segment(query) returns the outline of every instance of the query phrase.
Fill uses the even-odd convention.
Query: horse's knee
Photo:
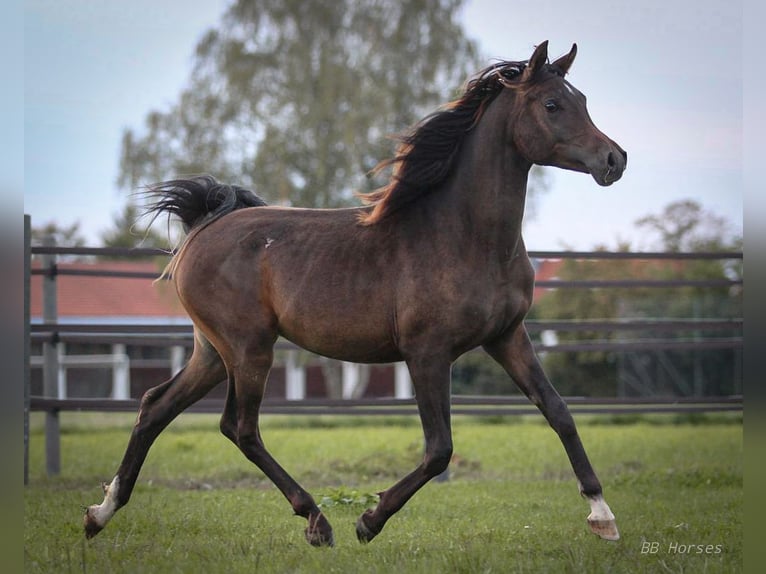
[[[163,384],[146,391],[142,397],[140,403],[136,422],[133,429],[133,433],[140,436],[144,436],[148,433],[152,435],[158,434],[164,426],[163,422],[166,417],[167,405],[161,405],[158,401],[164,394],[167,388],[167,384]]]
[[[173,378],[149,389],[142,395],[140,402],[140,412],[143,412],[148,409],[160,399],[170,387],[176,379],[174,376]]]

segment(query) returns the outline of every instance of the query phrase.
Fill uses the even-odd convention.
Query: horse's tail
[[[190,239],[210,224],[227,214],[242,208],[266,206],[266,202],[251,191],[241,187],[221,183],[208,174],[185,179],[178,179],[162,182],[148,186],[143,194],[154,200],[146,212],[152,217],[151,222],[164,213],[174,215],[180,219],[187,234],[186,238],[163,272],[161,277],[172,275],[183,252]]]

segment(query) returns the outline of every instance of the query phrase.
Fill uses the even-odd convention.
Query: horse
[[[379,495],[377,506],[366,510],[355,523],[358,540],[366,544],[380,534],[386,523],[428,481],[446,471],[453,453],[450,414],[452,362],[469,350],[482,346],[536,406],[560,438],[591,514],[586,518],[592,532],[606,540],[619,540],[617,525],[566,404],[545,375],[523,323],[532,301],[534,274],[521,233],[528,174],[534,163],[587,173],[602,187],[620,180],[627,163],[627,152],[595,127],[586,109],[586,97],[565,79],[578,48],[550,63],[547,40],[536,47],[528,61],[497,61],[469,79],[461,96],[423,119],[401,136],[393,157],[379,165],[391,167],[389,183],[365,196],[366,205],[351,208],[317,209],[269,206],[251,191],[204,176],[162,182],[146,188],[155,201],[150,212],[180,218],[187,234],[168,267],[179,297],[194,324],[194,347],[188,363],[174,377],[144,393],[122,462],[110,484],[103,483],[104,501],[86,508],[83,527],[88,538],[95,536],[130,498],[141,467],[154,440],[173,419],[224,380],[228,385],[219,430],[278,487],[296,514],[306,519],[305,538],[313,546],[333,546],[333,528],[308,492],[268,453],[259,431],[259,411],[272,362],[274,344],[280,336],[318,355],[358,363],[406,362],[411,378],[425,441],[423,459],[415,469]]]

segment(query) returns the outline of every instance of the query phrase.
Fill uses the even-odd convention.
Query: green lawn
[[[100,482],[110,480],[124,451],[133,416],[62,414],[62,474],[57,478],[45,478],[40,418],[34,419],[30,454],[30,484],[25,489],[25,570],[35,572],[538,572],[741,572],[743,525],[743,460],[742,426],[739,418],[719,417],[696,424],[655,417],[626,424],[598,424],[604,418],[579,419],[582,439],[604,486],[606,498],[616,515],[623,539],[608,543],[589,533],[585,520],[590,508],[579,496],[566,456],[555,434],[537,417],[515,418],[488,424],[474,418],[454,418],[455,451],[450,482],[428,484],[389,523],[373,542],[362,547],[356,540],[354,524],[365,505],[355,501],[389,486],[414,466],[422,452],[421,432],[415,418],[313,418],[265,417],[263,436],[273,455],[318,499],[327,500],[326,513],[335,530],[336,548],[313,549],[303,539],[304,520],[294,516],[279,492],[217,430],[217,417],[186,414],[160,437],[148,457],[131,501],[96,538],[87,542],[81,532],[82,507],[101,501]]]

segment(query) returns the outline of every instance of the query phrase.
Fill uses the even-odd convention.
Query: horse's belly
[[[343,301],[339,300],[334,297],[322,297],[315,293],[313,297],[307,294],[296,299],[277,313],[278,330],[280,335],[299,346],[314,353],[332,358],[351,362],[370,363],[381,363],[402,360],[396,345],[387,315],[383,309],[367,301],[360,301],[350,296]]]
[[[286,329],[280,329],[280,333],[283,337],[302,348],[319,355],[344,361],[360,363],[388,363],[402,360],[401,354],[391,341],[378,337],[371,337],[347,331],[334,330],[325,332],[313,330],[299,332]]]

